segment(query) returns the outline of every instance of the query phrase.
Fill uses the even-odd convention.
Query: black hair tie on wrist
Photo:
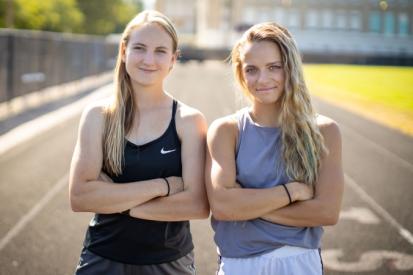
[[[120,213],[122,214],[130,216],[130,209],[128,209],[122,212]]]
[[[169,196],[170,194],[170,186],[169,181],[165,178],[163,178],[165,181],[167,185],[167,194],[164,196]]]
[[[292,202],[291,196],[289,191],[285,184],[282,184],[282,185],[284,188],[288,196],[289,200],[289,204],[293,203]]]

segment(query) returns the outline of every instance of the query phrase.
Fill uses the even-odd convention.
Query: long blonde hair
[[[122,35],[119,45],[118,53],[114,77],[115,93],[112,101],[105,110],[105,129],[103,137],[103,169],[108,173],[114,175],[118,175],[122,173],[122,167],[124,155],[125,139],[125,135],[131,130],[134,116],[137,111],[137,104],[134,99],[132,86],[130,78],[126,70],[125,64],[122,60],[122,51],[128,44],[131,32],[135,29],[149,23],[154,23],[159,25],[169,34],[172,39],[174,55],[178,48],[178,40],[176,31],[172,23],[166,16],[159,12],[155,11],[143,11],[131,20],[126,27]]]
[[[316,122],[316,114],[313,108],[308,90],[303,75],[301,57],[295,42],[287,29],[273,22],[269,22],[255,25],[245,32],[244,34],[234,47],[231,53],[231,60],[236,80],[245,94],[250,96],[244,77],[242,68],[241,51],[243,46],[247,43],[266,41],[274,42],[279,48],[282,56],[283,68],[286,80],[285,81],[284,91],[281,97],[281,110],[279,118],[282,132],[282,153],[287,175],[290,179],[306,183],[312,185],[316,183],[322,154],[327,151],[324,145],[324,141]]]

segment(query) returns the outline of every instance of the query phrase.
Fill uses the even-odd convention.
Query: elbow
[[[336,225],[338,223],[339,219],[339,213],[334,213],[330,215],[328,219],[328,225]]]
[[[210,213],[210,209],[209,204],[206,198],[204,199],[202,199],[201,202],[198,200],[194,201],[193,206],[194,212],[195,212],[193,216],[194,219],[206,219],[209,217]]]
[[[73,212],[87,212],[84,206],[84,205],[82,197],[82,191],[75,187],[76,186],[71,185],[71,187],[69,193],[70,206]]]
[[[232,213],[224,204],[212,203],[211,206],[211,212],[214,219],[222,221],[231,221],[235,220],[235,219],[234,215],[230,214]]]
[[[238,208],[236,206],[230,198],[231,197],[225,196],[210,196],[209,198],[209,202],[211,210],[211,213],[214,218],[214,219],[222,221],[235,221],[246,220],[244,213]]]
[[[71,194],[70,198],[70,202],[71,210],[74,212],[82,212],[82,209],[80,204],[77,199],[75,199]]]
[[[328,226],[332,226],[337,224],[339,220],[339,211],[335,211],[329,210],[331,211],[325,211],[324,215],[323,216],[323,225]]]
[[[82,203],[81,199],[77,196],[73,194],[70,194],[70,205],[73,212],[87,212]]]
[[[203,208],[199,210],[197,214],[198,214],[198,219],[207,219],[209,217],[210,213],[209,207],[203,207]]]

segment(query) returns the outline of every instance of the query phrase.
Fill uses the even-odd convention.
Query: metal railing
[[[106,41],[104,37],[68,34],[34,31],[20,30],[0,29],[0,102],[4,102],[20,96],[52,86],[82,78],[87,76],[94,75],[113,69],[115,59],[117,52],[117,44]]]

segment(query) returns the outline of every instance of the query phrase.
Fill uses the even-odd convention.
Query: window
[[[346,29],[347,27],[347,16],[346,11],[341,10],[343,11],[337,11],[337,28],[340,29]]]
[[[369,31],[375,33],[380,33],[381,31],[381,21],[380,12],[376,11],[374,11],[369,13]]]
[[[350,14],[349,19],[350,17],[350,23],[349,21],[350,29],[353,30],[361,30],[361,16],[362,18],[361,12],[357,11],[351,11]]]
[[[330,10],[323,10],[322,13],[322,27],[325,29],[330,29],[334,28],[334,19],[333,12]]]
[[[400,13],[398,16],[398,32],[399,34],[404,36],[409,34],[409,18],[407,14],[408,13]]]
[[[384,18],[384,33],[390,35],[395,33],[395,25],[394,14],[391,12],[386,12]]]
[[[317,28],[318,26],[318,14],[317,10],[311,10],[311,9],[307,11],[305,15],[305,24],[307,28]]]
[[[292,9],[288,14],[288,22],[287,27],[294,28],[299,28],[300,26],[300,15],[298,10],[296,10]]]
[[[285,9],[281,7],[276,7],[274,11],[274,18],[276,22],[282,25],[285,25],[286,23],[286,18]]]

